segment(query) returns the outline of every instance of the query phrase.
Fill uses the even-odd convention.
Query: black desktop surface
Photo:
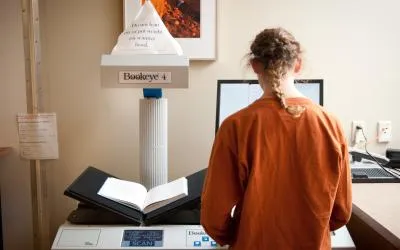
[[[171,219],[177,214],[186,212],[186,213],[197,215],[199,214],[195,211],[200,209],[200,199],[206,171],[206,169],[201,170],[193,174],[186,177],[188,181],[188,196],[171,203],[158,209],[146,214],[144,214],[140,211],[103,197],[97,194],[98,191],[108,177],[116,177],[94,167],[89,166],[65,191],[64,194],[89,206],[103,209],[123,217],[134,224],[138,224],[142,223],[146,225],[157,224],[168,221],[172,224]],[[191,224],[199,219],[190,219],[188,216],[188,224]],[[176,224],[184,224],[186,221],[181,221]]]

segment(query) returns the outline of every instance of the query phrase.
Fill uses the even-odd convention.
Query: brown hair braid
[[[297,105],[293,106],[287,106],[284,94],[280,88],[281,81],[287,74],[290,69],[294,67],[296,60],[301,58],[301,50],[299,42],[287,31],[281,28],[275,28],[273,29],[265,29],[256,36],[250,48],[251,52],[248,54],[251,56],[251,60],[256,60],[260,62],[264,65],[266,80],[270,85],[273,93],[277,98],[284,109],[289,113],[295,117],[299,117],[305,109],[305,107]]]

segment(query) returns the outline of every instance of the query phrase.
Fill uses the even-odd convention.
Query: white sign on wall
[[[56,113],[40,113],[38,114],[18,114],[17,117],[20,152],[21,157],[26,159],[33,160],[55,159],[59,159],[58,142],[57,130]]]
[[[172,79],[172,75],[171,72],[157,72],[137,71],[120,71],[119,74],[119,83],[122,84],[148,84],[171,83]]]

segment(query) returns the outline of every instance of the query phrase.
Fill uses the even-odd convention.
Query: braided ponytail
[[[271,85],[272,92],[276,97],[284,109],[295,118],[300,117],[305,110],[305,106],[295,105],[287,105],[284,94],[280,87],[282,79],[284,79],[289,69],[293,67],[296,60],[299,59],[301,54],[300,45],[289,32],[280,28],[275,29],[266,29],[257,35],[251,46],[251,51],[250,55],[252,55],[254,60],[262,62],[265,68],[265,74],[267,82]]]

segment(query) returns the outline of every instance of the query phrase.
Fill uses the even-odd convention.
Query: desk
[[[400,249],[400,183],[358,183],[353,185],[353,214],[348,226],[349,230],[358,249],[377,249],[381,250],[388,249]]]

